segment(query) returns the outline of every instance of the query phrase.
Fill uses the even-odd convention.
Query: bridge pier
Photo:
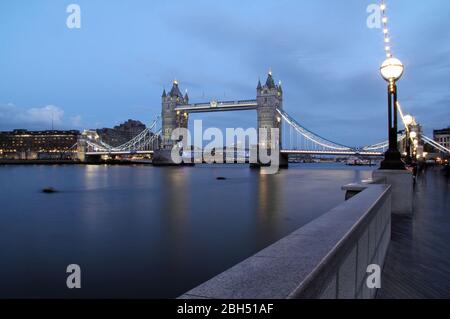
[[[154,166],[177,166],[177,164],[173,163],[172,159],[171,158],[171,150],[164,149],[155,150],[155,151],[153,155],[152,162]]]
[[[155,166],[163,167],[164,166],[193,166],[195,165],[193,161],[192,159],[190,163],[186,163],[184,162],[180,164],[179,163],[175,163],[172,158],[172,150],[170,149],[160,149],[154,151],[152,159],[152,164]]]
[[[282,169],[287,169],[289,166],[289,155],[287,154],[280,153],[279,167]]]
[[[102,161],[102,156],[100,155],[86,155],[84,162],[87,164],[94,164],[101,163]]]
[[[278,168],[281,169],[288,169],[289,167],[289,155],[284,153],[279,152],[278,157]],[[269,167],[273,164],[272,163],[264,164],[259,161],[256,163],[250,163],[250,168],[255,169],[259,169],[267,167]]]

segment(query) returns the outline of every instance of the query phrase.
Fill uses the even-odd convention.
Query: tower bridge
[[[92,136],[85,134],[78,144],[78,152],[88,156],[98,156],[105,155],[114,156],[135,154],[152,156],[154,165],[172,165],[171,152],[173,148],[179,141],[172,140],[172,134],[176,129],[183,128],[188,129],[189,118],[190,114],[201,113],[256,110],[257,124],[257,148],[269,146],[272,141],[270,134],[263,136],[259,134],[260,129],[278,129],[280,134],[276,142],[279,146],[278,154],[281,166],[287,165],[288,155],[327,155],[381,157],[386,151],[389,145],[388,141],[360,147],[346,146],[323,137],[307,129],[287,113],[283,107],[283,91],[281,83],[276,84],[271,71],[269,72],[265,83],[258,82],[256,89],[256,99],[221,101],[214,101],[203,103],[190,103],[188,93],[182,94],[179,85],[178,81],[174,81],[170,92],[163,91],[161,116],[157,117],[143,132],[128,142],[118,147],[113,147],[100,140],[98,136]],[[440,151],[450,155],[450,151],[419,132],[418,140],[435,148]],[[406,135],[398,135],[399,143],[406,139]]]
[[[281,134],[281,119],[277,111],[283,109],[283,93],[281,84],[275,84],[272,73],[273,72],[269,72],[267,79],[263,86],[259,80],[257,87],[255,100],[221,101],[213,101],[209,103],[189,104],[189,97],[187,93],[183,96],[178,85],[178,81],[174,81],[172,88],[168,93],[164,90],[162,96],[162,143],[160,148],[155,152],[153,160],[156,165],[164,165],[172,163],[171,153],[173,148],[178,142],[172,139],[172,134],[174,130],[181,128],[188,129],[189,118],[189,114],[193,113],[235,111],[250,110],[256,110],[257,116],[257,130],[258,134],[257,141],[258,148],[265,147],[272,145],[272,137],[270,134],[260,135],[260,129],[264,129],[269,131],[273,129],[279,129]],[[281,166],[287,166],[287,156],[279,152]],[[281,139],[275,142],[281,147]]]

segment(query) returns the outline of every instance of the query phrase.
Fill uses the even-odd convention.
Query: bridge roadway
[[[291,150],[282,150],[280,153],[290,155],[317,155],[352,156],[357,156],[378,157],[383,156],[383,153],[375,152],[369,152],[363,151],[359,152],[355,151],[313,151]],[[150,150],[148,151],[134,151],[136,152],[128,151],[110,151],[86,152],[86,156],[93,156],[98,155],[96,156],[113,155],[151,155],[155,152]]]
[[[153,151],[100,151],[96,152],[86,152],[85,154],[88,156],[95,156],[114,155],[135,155],[133,154],[140,155],[151,155],[155,152]]]
[[[333,151],[329,150],[325,151],[319,151],[287,150],[282,150],[281,152],[282,154],[295,155],[326,155],[347,156],[356,156],[361,155],[359,156],[378,157],[383,156],[384,154],[380,152],[357,151]]]

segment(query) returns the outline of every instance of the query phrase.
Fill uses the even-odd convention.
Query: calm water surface
[[[175,297],[234,265],[316,218],[343,201],[344,195],[340,188],[343,184],[371,177],[370,168],[349,168],[341,165],[315,164],[294,165],[275,176],[263,176],[245,166],[212,166],[185,168],[174,168],[95,166],[0,166],[0,297],[41,297],[160,298]],[[82,289],[69,291],[66,287],[66,267],[70,264],[80,264],[82,271]],[[56,194],[44,194],[40,191],[48,185],[61,191]],[[228,179],[222,182],[215,178],[222,176]]]

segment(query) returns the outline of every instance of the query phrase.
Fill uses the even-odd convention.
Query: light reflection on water
[[[339,165],[309,164],[292,166],[276,175],[261,175],[245,166],[205,166],[178,168],[85,166],[30,166],[0,167],[1,194],[0,233],[0,297],[137,297],[175,297],[248,257],[324,213],[342,201],[344,196],[340,188],[343,184],[369,178],[372,172],[367,168],[349,168]],[[70,291],[65,287],[65,267],[74,262],[82,267],[82,290]],[[49,196],[39,191],[48,185],[57,189],[61,192]],[[226,181],[219,181],[216,177],[226,177]]]

